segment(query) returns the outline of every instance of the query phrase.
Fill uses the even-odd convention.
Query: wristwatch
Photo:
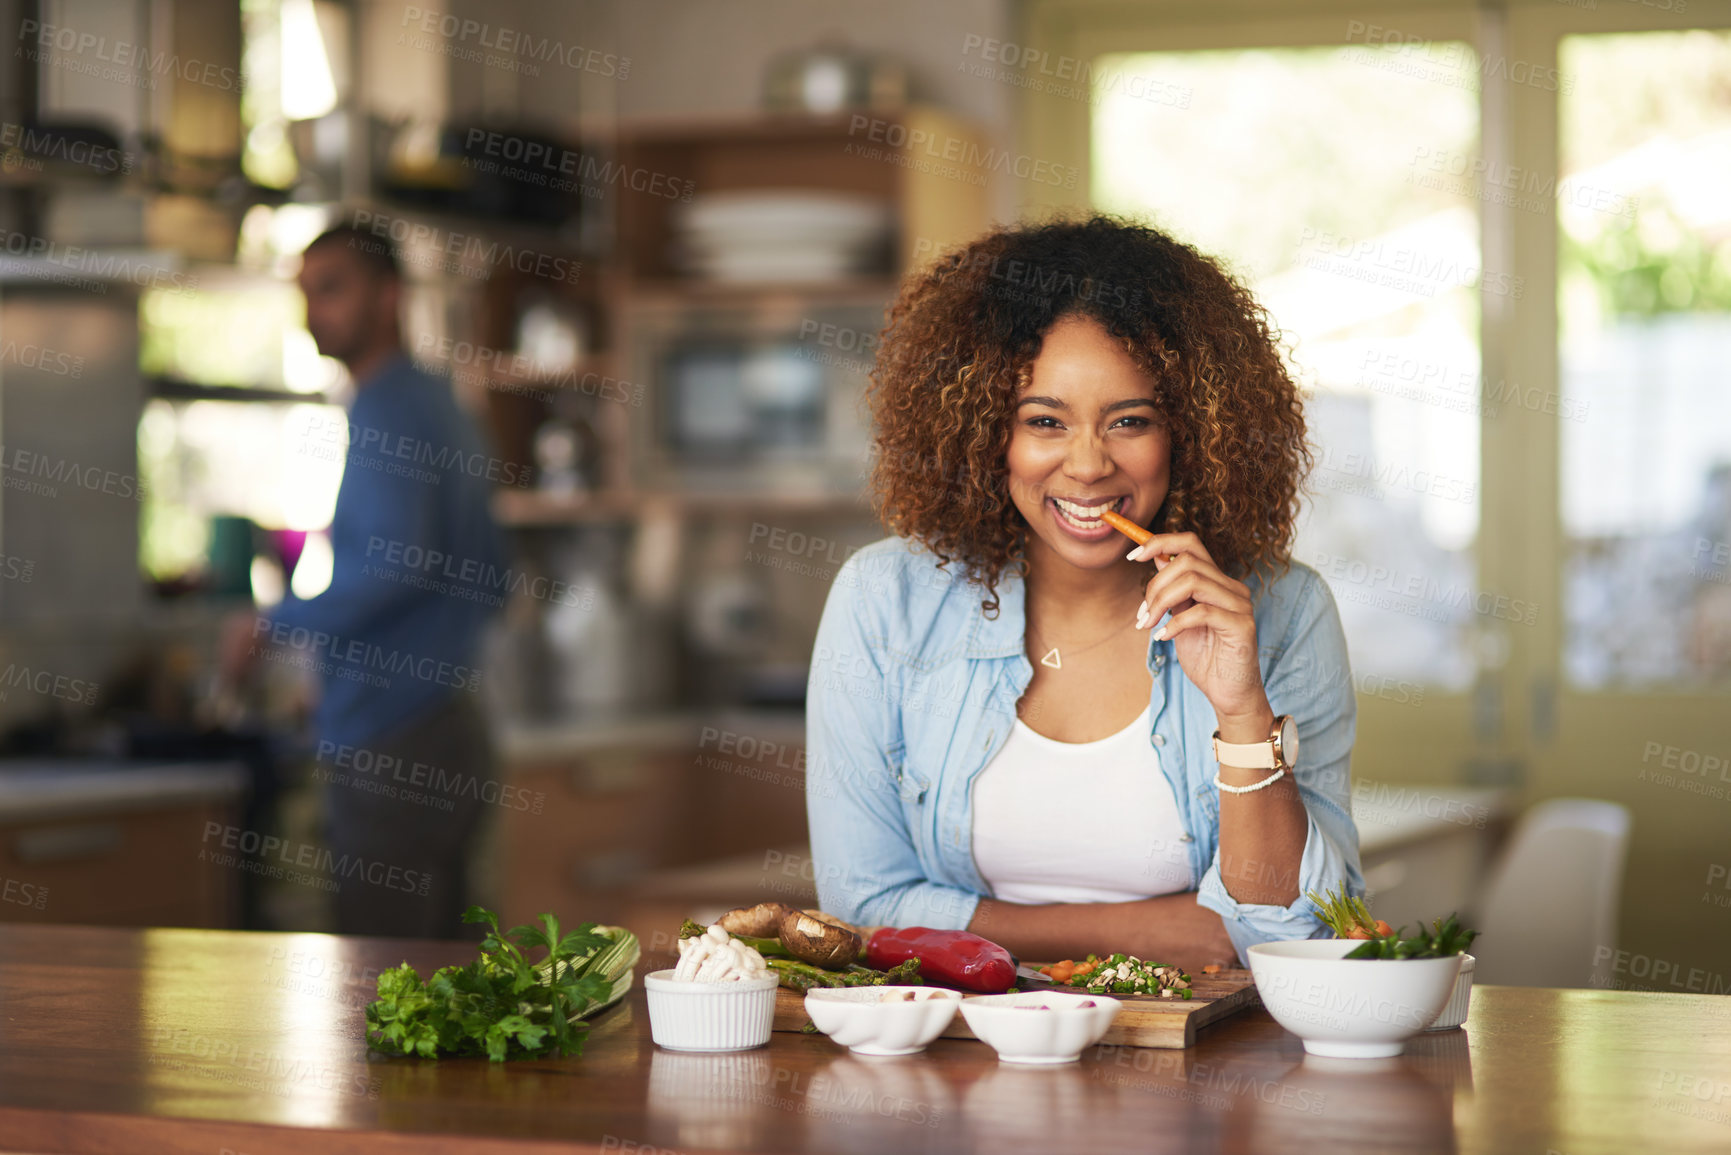
[[[1259,742],[1241,744],[1222,742],[1218,729],[1214,732],[1212,741],[1215,760],[1222,765],[1242,769],[1276,769],[1291,770],[1298,758],[1299,738],[1295,720],[1290,714],[1275,718],[1269,738]]]

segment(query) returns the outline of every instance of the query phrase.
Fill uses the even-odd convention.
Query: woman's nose
[[[1114,467],[1102,441],[1098,437],[1086,436],[1074,439],[1066,458],[1065,468],[1068,475],[1080,481],[1095,479],[1109,474]]]

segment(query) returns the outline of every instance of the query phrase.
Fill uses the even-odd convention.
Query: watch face
[[[1299,737],[1295,720],[1289,715],[1284,718],[1280,731],[1281,761],[1288,767],[1295,766],[1298,758],[1299,744]]]

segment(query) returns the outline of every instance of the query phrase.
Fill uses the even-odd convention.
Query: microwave
[[[648,380],[646,412],[635,416],[639,431],[637,482],[647,488],[714,491],[849,494],[860,492],[867,472],[870,436],[865,394],[884,314],[883,302],[867,304],[784,304],[776,309],[687,305],[638,322],[633,339],[632,369]]]

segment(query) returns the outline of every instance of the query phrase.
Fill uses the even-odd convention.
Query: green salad
[[[1059,984],[1100,994],[1157,994],[1161,997],[1193,998],[1190,977],[1175,965],[1146,961],[1121,953],[1115,953],[1103,959],[1091,954],[1064,979],[1052,976]]]

